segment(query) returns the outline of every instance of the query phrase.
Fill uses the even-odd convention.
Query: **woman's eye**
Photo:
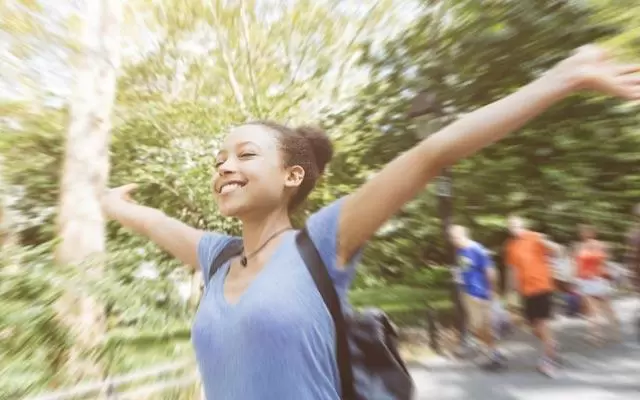
[[[219,161],[215,162],[214,166],[215,168],[219,168],[223,163],[224,165],[224,161]]]
[[[253,153],[243,153],[239,156],[242,158],[249,158],[255,156],[255,154]]]

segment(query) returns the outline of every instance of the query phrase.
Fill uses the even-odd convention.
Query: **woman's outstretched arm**
[[[108,190],[102,200],[103,210],[106,216],[117,221],[126,227],[141,235],[145,236],[183,263],[197,269],[199,264],[197,253],[198,244],[204,232],[168,216],[160,210],[136,204],[130,198],[130,192],[136,188],[135,183]]]
[[[513,132],[557,102],[578,90],[589,89],[612,95],[630,99],[640,99],[640,77],[636,74],[640,69],[638,65],[621,65],[609,61],[604,51],[594,46],[586,46],[551,69],[543,76],[506,97],[470,113],[426,139],[385,166],[379,173],[346,199],[340,217],[338,253],[338,265],[343,265],[375,232],[385,222],[391,217],[407,202],[416,196],[433,177],[439,174],[443,168],[462,158],[470,155]]]

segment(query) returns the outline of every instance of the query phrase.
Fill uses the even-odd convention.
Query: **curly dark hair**
[[[304,169],[305,173],[302,183],[296,192],[292,197],[288,206],[289,210],[293,211],[301,205],[315,186],[318,180],[325,170],[326,166],[333,156],[333,147],[326,132],[321,128],[307,125],[293,128],[271,121],[255,121],[248,124],[253,125],[258,125],[266,127],[277,133],[279,145],[284,157],[283,162],[285,167],[299,165]]]

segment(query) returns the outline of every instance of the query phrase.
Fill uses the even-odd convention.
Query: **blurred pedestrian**
[[[555,377],[557,363],[556,344],[549,323],[552,316],[552,306],[554,289],[552,268],[549,262],[549,256],[557,255],[560,249],[558,245],[546,239],[544,235],[527,229],[526,225],[523,219],[515,214],[508,218],[508,227],[512,236],[506,247],[505,261],[515,275],[517,286],[517,290],[522,297],[525,316],[533,330],[536,337],[540,339],[543,347],[542,354],[538,363],[538,371],[551,378]]]
[[[575,251],[575,258],[577,266],[578,284],[580,292],[583,297],[583,311],[589,323],[589,341],[597,346],[603,343],[604,336],[600,322],[601,317],[607,320],[614,331],[613,335],[616,340],[620,340],[620,325],[611,303],[612,287],[610,280],[611,276],[607,269],[608,254],[605,245],[597,239],[597,233],[594,227],[589,225],[581,225],[579,229],[581,240],[577,245]]]
[[[486,248],[470,238],[468,229],[460,225],[453,225],[449,232],[452,242],[456,248],[457,269],[456,274],[462,301],[467,317],[469,331],[487,347],[490,361],[482,367],[494,371],[503,368],[506,360],[496,346],[496,336],[493,331],[492,320],[492,302],[495,296],[496,275],[494,266]]]

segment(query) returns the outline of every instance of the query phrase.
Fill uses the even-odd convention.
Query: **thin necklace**
[[[293,228],[287,227],[277,231],[268,238],[259,248],[248,255],[245,255],[244,250],[243,248],[241,259],[240,261],[243,267],[246,267],[249,259],[253,257],[258,253],[273,239],[284,232]]]

